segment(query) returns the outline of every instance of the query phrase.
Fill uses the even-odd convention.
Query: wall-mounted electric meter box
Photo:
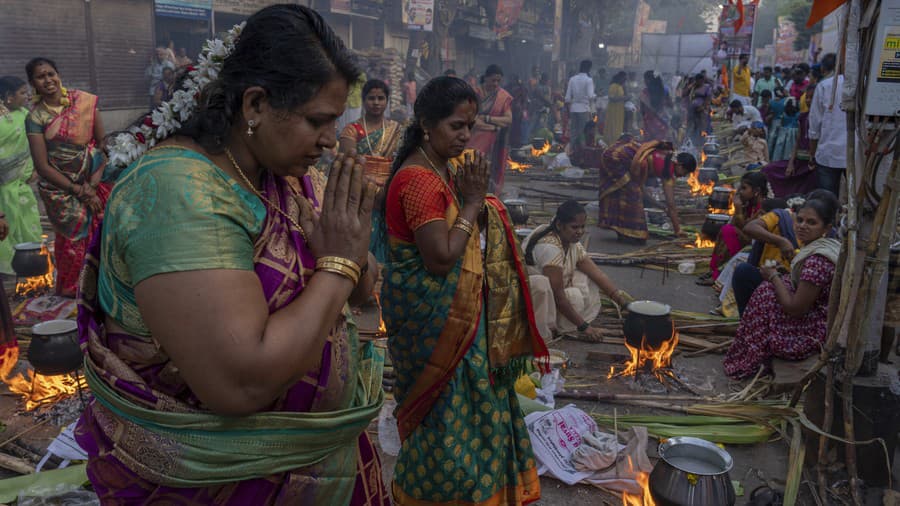
[[[865,114],[877,116],[900,116],[900,0],[882,0],[878,19],[878,23],[869,72],[867,93],[865,99]]]

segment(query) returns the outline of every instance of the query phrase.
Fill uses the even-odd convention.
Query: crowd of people
[[[562,89],[536,67],[526,83],[491,64],[477,81],[450,70],[418,87],[414,74],[396,91],[382,80],[366,78],[352,54],[316,11],[299,5],[276,5],[253,14],[216,70],[216,78],[200,90],[189,118],[123,169],[108,164],[97,96],[64,86],[57,63],[36,57],[25,67],[28,82],[10,76],[0,80],[0,238],[0,266],[8,268],[12,243],[41,240],[37,203],[29,184],[34,178],[54,231],[59,294],[80,293],[79,330],[86,356],[85,373],[94,396],[76,427],[76,440],[88,452],[87,474],[101,501],[239,504],[434,504],[524,504],[540,498],[539,471],[513,384],[529,368],[545,369],[550,358],[544,340],[575,331],[598,337],[590,324],[600,312],[601,292],[621,307],[634,300],[591,261],[581,243],[588,217],[582,204],[568,200],[520,245],[508,212],[499,199],[509,148],[529,144],[534,137],[568,144],[569,152],[599,146],[599,226],[614,230],[621,240],[641,244],[649,238],[644,195],[655,185],[676,236],[684,236],[674,196],[674,181],[697,170],[696,156],[676,148],[688,138],[698,146],[710,129],[711,108],[726,110],[751,158],[736,195],[734,219],[717,236],[708,282],[719,290],[723,313],[731,306],[742,319],[723,369],[732,378],[752,377],[774,357],[800,359],[813,354],[824,339],[829,290],[840,245],[835,233],[843,157],[841,115],[833,100],[842,83],[831,54],[817,68],[763,69],[755,81],[745,59],[731,75],[733,93],[703,72],[669,84],[655,71],[644,72],[642,89],[634,73],[618,72],[605,82],[607,105],[598,111],[598,84],[587,59]],[[396,373],[397,424],[402,443],[390,487],[384,485],[378,456],[366,428],[381,408],[384,350],[361,338],[348,305],[367,302],[379,276],[387,345]],[[160,47],[147,70],[151,106],[166,106],[191,60]],[[402,93],[409,117],[403,125],[387,112],[392,92]],[[315,166],[330,151],[338,152],[322,174]]]

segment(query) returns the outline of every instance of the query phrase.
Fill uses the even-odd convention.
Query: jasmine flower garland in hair
[[[223,39],[207,40],[195,65],[188,67],[188,77],[184,80],[180,89],[175,91],[171,99],[162,103],[142,120],[141,125],[133,126],[126,131],[115,136],[109,143],[107,149],[110,165],[119,168],[124,168],[157,144],[172,134],[191,117],[201,92],[206,85],[217,78],[226,58],[232,53],[245,23],[240,23],[227,32]]]

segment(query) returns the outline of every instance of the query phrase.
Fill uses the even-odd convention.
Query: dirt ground
[[[671,272],[665,279],[661,271],[631,267],[603,266],[604,270],[616,284],[638,299],[650,299],[666,302],[676,309],[707,313],[718,301],[710,288],[695,285],[695,277]],[[43,450],[67,423],[77,417],[79,404],[75,398],[56,408],[42,408],[34,412],[23,413],[19,397],[0,386],[0,420],[7,426],[0,436],[0,440],[5,440],[25,430],[30,430],[20,439],[34,449]],[[740,481],[746,494],[739,498],[737,504],[746,504],[749,492],[759,485],[767,482],[780,489],[786,476],[788,447],[782,440],[764,444],[726,447],[733,457],[735,465],[730,478]],[[643,386],[629,379],[604,379],[610,364],[586,359],[589,351],[602,351],[621,354],[626,351],[620,346],[576,341],[565,339],[549,345],[567,353],[572,363],[565,374],[571,383],[593,384],[589,389],[610,393],[648,393]],[[681,377],[703,393],[715,394],[739,390],[743,386],[728,380],[721,371],[722,354],[705,354],[692,357],[676,357],[675,366]],[[590,506],[623,504],[621,498],[591,486],[568,486],[553,479],[542,478],[542,497],[538,505]],[[522,196],[536,188],[563,194],[584,202],[596,200],[595,193],[583,185],[531,180],[528,175],[509,174],[504,198]],[[589,249],[593,252],[616,253],[625,252],[637,248],[616,242],[615,233],[590,227]],[[548,222],[559,202],[526,196],[534,225]],[[577,401],[576,406],[585,411],[611,413],[614,407],[621,414],[647,411],[627,406]],[[374,328],[378,313],[369,307],[359,318],[361,328]],[[382,454],[386,483],[391,480],[395,458]],[[881,505],[881,490],[872,490],[868,504]],[[800,504],[814,504],[803,485]],[[894,488],[898,489],[900,473],[894,468]],[[654,450],[656,442],[650,441],[649,447]],[[10,475],[0,470],[0,477]],[[571,401],[560,400],[558,406]],[[815,481],[814,473],[807,476]],[[370,428],[377,431],[377,423]]]

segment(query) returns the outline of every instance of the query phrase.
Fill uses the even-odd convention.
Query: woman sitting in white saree
[[[527,237],[523,245],[529,273],[529,280],[537,326],[543,338],[550,339],[555,331],[558,335],[578,331],[598,340],[602,336],[600,330],[590,325],[601,310],[601,291],[609,296],[617,305],[624,306],[634,299],[624,291],[619,289],[592,261],[580,241],[584,234],[586,215],[584,207],[576,201],[570,199],[561,205],[551,223],[537,228]]]

